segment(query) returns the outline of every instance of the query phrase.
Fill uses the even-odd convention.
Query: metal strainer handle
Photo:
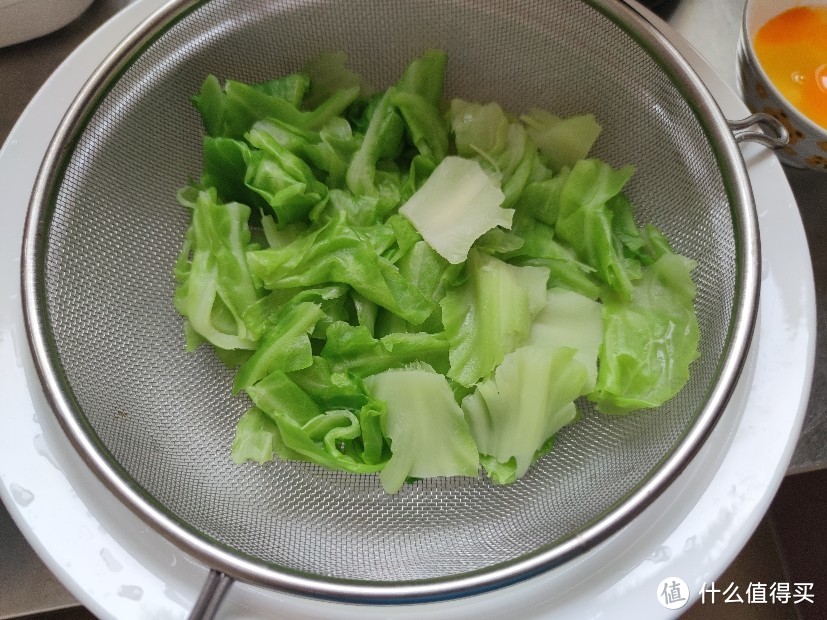
[[[191,620],[210,620],[214,618],[223,600],[234,580],[233,578],[224,573],[214,569],[211,569],[197,600],[188,617]]]
[[[789,144],[789,133],[786,127],[776,118],[766,113],[755,113],[743,119],[728,121],[736,142],[755,142],[773,149],[783,148]]]

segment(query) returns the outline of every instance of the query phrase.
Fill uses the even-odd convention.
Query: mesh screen
[[[604,515],[651,474],[691,426],[717,377],[736,293],[736,242],[727,190],[704,131],[667,74],[623,30],[594,8],[576,0],[525,0],[497,4],[463,0],[215,1],[203,4],[164,32],[128,66],[91,116],[69,158],[54,204],[45,267],[46,296],[57,352],[81,411],[111,454],[152,500],[207,539],[276,569],[283,567],[326,577],[386,581],[443,578],[496,565],[560,543]],[[631,163],[638,169],[628,188],[642,220],[660,225],[679,251],[696,258],[702,353],[688,386],[664,409],[623,417],[605,417],[586,409],[582,422],[560,432],[555,449],[514,486],[498,487],[481,478],[433,479],[404,487],[396,496],[385,495],[376,477],[329,472],[312,465],[290,462],[237,466],[228,457],[235,422],[249,403],[230,396],[232,374],[205,348],[185,353],[181,319],[173,309],[173,265],[189,219],[175,201],[176,190],[200,174],[201,123],[190,101],[206,75],[257,82],[296,70],[321,51],[347,51],[352,68],[380,88],[393,82],[410,59],[432,45],[449,52],[446,95],[481,101],[495,100],[514,113],[541,106],[562,115],[593,111],[605,127],[594,153],[615,166]]]

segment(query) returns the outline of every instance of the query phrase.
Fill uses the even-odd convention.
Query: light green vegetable
[[[447,376],[468,388],[490,374],[502,361],[505,356],[526,342],[534,319],[546,303],[546,286],[548,271],[541,267],[518,267],[473,250],[466,264],[466,281],[446,293],[441,302],[445,330],[450,343],[450,369]]]
[[[384,404],[366,398],[367,403],[357,411],[342,408],[326,410],[288,375],[277,370],[246,390],[255,406],[274,422],[278,431],[278,437],[273,437],[273,445],[281,458],[312,461],[330,468],[358,473],[373,473],[381,470],[386,460],[383,446],[384,440],[377,430],[383,426]],[[270,424],[261,429],[269,434],[275,432]]]
[[[325,184],[317,180],[310,166],[303,160],[292,153],[269,133],[254,126],[245,138],[254,149],[247,158],[245,185],[251,190],[262,196],[274,212],[280,226],[307,219],[313,209],[323,205],[329,191]]]
[[[514,210],[500,208],[504,195],[500,189],[475,161],[453,156],[444,158],[434,170],[428,179],[398,211],[409,219],[428,244],[450,263],[457,264],[464,262],[473,243],[484,233],[497,226],[510,228]]]
[[[555,173],[565,167],[572,167],[579,161],[586,158],[601,131],[601,127],[592,114],[580,115],[562,118],[552,114],[546,110],[535,109],[520,118],[527,124],[529,134],[545,157]]]
[[[637,271],[637,264],[620,252],[613,236],[612,215],[608,203],[618,195],[633,173],[633,167],[627,166],[616,171],[603,162],[593,159],[579,160],[572,169],[560,192],[560,210],[555,227],[555,234],[563,241],[570,245],[580,260],[591,266],[599,280],[625,299],[631,294],[632,280]]]
[[[569,347],[575,350],[574,359],[582,365],[586,372],[586,379],[584,393],[594,390],[598,371],[597,362],[603,339],[602,304],[575,292],[562,288],[552,288],[547,291],[545,305],[533,321],[527,344],[550,347]]]
[[[561,428],[576,418],[574,399],[583,394],[587,379],[587,370],[576,358],[577,351],[569,347],[525,346],[505,356],[493,375],[477,384],[475,392],[463,399],[462,403],[472,434],[481,454],[485,455],[482,461],[491,478],[500,483],[510,483],[524,475],[543,447]]]
[[[206,342],[234,373],[233,392],[249,398],[251,406],[239,419],[229,456],[238,463],[298,460],[357,474],[377,474],[389,494],[416,478],[478,475],[481,467],[496,484],[513,483],[526,474],[534,461],[551,451],[561,428],[578,421],[580,405],[590,399],[601,412],[619,414],[660,406],[684,387],[698,350],[698,325],[694,308],[693,260],[678,254],[658,227],[640,223],[625,190],[633,167],[614,168],[589,155],[602,127],[589,113],[563,118],[536,108],[518,117],[494,103],[445,98],[446,53],[427,49],[387,89],[377,89],[348,67],[345,54],[323,53],[297,72],[253,85],[208,75],[193,101],[205,128],[202,175],[177,195],[192,217],[175,266],[175,307],[184,319],[184,340],[189,351]]]
[[[404,121],[391,101],[394,90],[390,89],[378,98],[376,105],[372,107],[369,121],[361,144],[350,162],[346,175],[347,188],[355,194],[373,196],[381,193],[377,181],[377,167],[383,158],[395,158],[400,152],[404,130]]]
[[[610,298],[604,302],[604,339],[600,354],[597,385],[590,398],[596,402],[599,409],[606,413],[624,413],[638,409],[658,406],[676,394],[688,380],[690,363],[698,357],[699,329],[693,306],[695,287],[691,279],[691,272],[695,265],[694,261],[678,255],[667,253],[657,260],[634,286],[629,300]]]
[[[316,107],[331,97],[342,91],[348,92],[355,87],[359,89],[360,95],[369,94],[371,90],[370,86],[357,74],[351,71],[347,66],[347,54],[339,53],[323,53],[310,59],[304,66],[301,73],[294,75],[306,76],[308,83],[308,90],[306,96],[297,102],[311,109]]]
[[[516,201],[535,169],[536,147],[527,132],[525,126],[507,115],[497,103],[481,104],[455,99],[451,103],[449,114],[458,154],[463,157],[475,159],[490,172],[500,178],[504,195],[502,207],[509,208]]]
[[[256,407],[252,407],[238,420],[235,437],[231,447],[231,456],[236,463],[242,463],[249,460],[262,464],[285,452],[281,443],[281,437],[277,425],[266,414]]]
[[[391,443],[392,456],[379,475],[386,492],[396,493],[407,478],[424,478],[442,476],[476,476],[479,468],[478,452],[460,407],[456,402],[446,378],[423,364],[415,367],[389,370],[369,377],[364,381],[369,391],[376,399],[386,402],[388,407],[385,432]]]
[[[365,234],[350,226],[341,218],[331,220],[321,227],[308,232],[285,247],[264,249],[248,252],[247,257],[250,271],[269,289],[278,289],[313,286],[333,282],[348,284],[366,298],[407,320],[415,324],[423,322],[433,312],[433,304],[413,285],[401,276],[397,268],[387,260],[378,255]]]
[[[379,339],[374,338],[364,325],[354,326],[344,322],[337,322],[327,329],[327,339],[320,355],[328,360],[335,371],[347,371],[363,378],[389,369],[402,367],[418,361],[423,361],[446,372],[448,365],[448,341],[443,333],[433,334],[421,332],[393,332]]]
[[[498,158],[507,150],[510,121],[500,106],[493,102],[482,104],[470,102],[459,99],[452,99],[450,106],[450,116],[457,152],[462,157],[470,158],[478,156],[487,161],[495,168],[498,164]],[[502,169],[495,170],[502,175]]]
[[[257,348],[253,355],[242,364],[235,376],[233,388],[234,393],[251,386],[259,380],[276,370],[287,372],[304,368],[312,364],[312,348],[308,334],[312,331],[315,325],[323,316],[320,306],[309,302],[303,302],[279,312],[279,317],[272,322],[272,326],[262,335]]]
[[[192,221],[176,267],[177,286],[175,294],[176,309],[187,318],[187,324],[193,333],[221,349],[255,349],[255,342],[248,332],[242,318],[244,311],[258,299],[258,292],[245,259],[245,253],[250,247],[250,231],[247,223],[251,208],[236,202],[223,204],[218,201],[215,191],[196,191],[188,188],[182,195],[182,201],[192,209]]]
[[[313,110],[301,110],[300,106],[310,79],[300,73],[257,85],[251,85],[228,79],[222,88],[215,76],[208,76],[199,94],[192,99],[202,116],[207,134],[213,136],[221,136],[240,139],[258,119],[275,118],[301,129],[318,129],[328,120],[342,114],[361,92],[358,86],[341,89],[333,93]]]

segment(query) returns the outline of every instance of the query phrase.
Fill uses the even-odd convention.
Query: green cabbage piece
[[[231,457],[236,463],[240,464],[250,460],[262,464],[273,459],[277,455],[282,458],[286,453],[278,427],[274,421],[262,411],[256,407],[251,407],[237,422],[235,435],[231,447]]]
[[[208,136],[204,138],[203,149],[203,170],[200,184],[204,187],[213,187],[222,201],[235,201],[245,204],[262,214],[269,207],[263,197],[246,184],[248,165],[252,150],[249,144],[243,141],[230,138]]]
[[[389,493],[396,493],[408,478],[425,478],[447,476],[477,476],[479,469],[478,451],[462,412],[445,377],[422,364],[411,367],[389,370],[367,377],[364,384],[373,397],[387,404],[385,432],[391,443],[392,456],[379,474],[384,490]]]
[[[328,187],[316,178],[310,166],[279,143],[270,133],[254,127],[246,136],[247,141],[255,148],[248,156],[245,183],[248,188],[260,195],[273,210],[279,225],[306,220],[312,211],[324,204],[328,193]]]
[[[320,306],[311,302],[303,302],[292,306],[288,306],[264,333],[255,352],[239,368],[234,378],[233,393],[249,387],[275,370],[287,372],[304,368],[312,364],[312,349],[309,334],[323,315]]]
[[[346,285],[334,284],[328,286],[294,289],[279,289],[271,291],[248,308],[243,315],[243,319],[249,331],[258,340],[266,333],[280,329],[279,326],[288,325],[293,321],[284,317],[292,315],[300,320],[306,320],[303,316],[294,312],[293,307],[302,305],[309,310],[315,324],[310,333],[311,337],[323,338],[327,326],[336,321],[348,319],[347,297],[349,289]]]
[[[475,160],[451,156],[443,159],[428,179],[398,211],[409,219],[428,244],[450,263],[457,264],[464,262],[472,245],[482,234],[497,226],[510,228],[514,210],[500,208],[504,194]]]
[[[359,88],[360,97],[371,93],[372,89],[362,78],[347,67],[347,55],[341,52],[325,52],[311,58],[303,67],[300,76],[307,76],[309,82],[307,92],[300,102],[306,109],[313,109],[335,95],[343,91],[348,92],[353,88]]]
[[[628,298],[631,293],[632,281],[639,273],[639,263],[625,256],[615,243],[612,224],[612,212],[609,206],[610,201],[620,194],[622,189],[633,173],[633,167],[627,166],[616,170],[600,160],[586,159],[575,163],[561,190],[559,214],[555,226],[555,232],[561,241],[568,243],[580,259],[594,269],[596,277],[620,296]]]
[[[437,106],[441,102],[446,60],[445,52],[438,50],[427,50],[420,57],[411,61],[397,83],[374,97],[365,110],[365,124],[362,143],[354,154],[346,174],[346,185],[353,193],[363,195],[376,195],[388,190],[380,184],[380,172],[383,162],[399,158],[404,146],[406,131],[422,154],[435,158],[447,153],[448,139],[448,125],[441,120]]]
[[[497,103],[480,104],[459,99],[453,99],[449,111],[457,152],[460,156],[475,159],[491,173],[500,178],[504,196],[502,204],[503,208],[510,208],[519,197],[526,184],[536,172],[536,146],[527,132],[525,126],[505,113]]]
[[[366,396],[366,404],[356,411],[346,408],[326,410],[292,379],[286,372],[275,371],[246,390],[255,407],[275,423],[278,435],[272,439],[274,450],[281,458],[310,461],[333,469],[359,473],[374,473],[383,469],[388,458],[384,437],[381,432],[385,412],[383,403]],[[263,431],[271,434],[275,432],[273,425],[263,425]],[[247,442],[252,442],[248,435]]]
[[[627,413],[636,409],[656,407],[673,397],[688,382],[690,365],[698,357],[699,327],[694,309],[695,285],[690,276],[696,262],[681,255],[666,253],[648,268],[633,288],[630,299],[611,297],[604,301],[604,338],[599,357],[599,368],[596,388],[589,396],[603,413]]]
[[[546,302],[547,269],[533,266],[520,267],[511,265],[492,256],[473,250],[469,254],[466,266],[466,280],[448,290],[440,303],[446,333],[450,344],[448,377],[465,386],[472,386],[493,371],[506,355],[525,343],[529,335],[532,322]]]
[[[442,257],[426,242],[420,238],[411,245],[396,264],[400,274],[417,287],[435,305],[432,313],[422,324],[414,325],[392,313],[380,310],[377,316],[376,332],[379,336],[398,332],[417,332],[422,331],[435,333],[444,331],[440,302],[446,292],[454,283],[463,269],[463,265],[452,265]]]
[[[376,104],[368,107],[369,120],[361,144],[349,163],[345,178],[347,188],[355,194],[373,196],[380,194],[381,190],[378,181],[378,167],[381,160],[394,158],[399,155],[402,145],[404,130],[404,122],[398,111],[391,101],[393,90],[389,89],[377,97]]]
[[[245,253],[252,247],[248,219],[251,211],[248,206],[235,202],[223,204],[218,199],[215,190],[199,190],[190,187],[179,194],[179,200],[191,210],[192,220],[176,265],[175,307],[186,319],[187,328],[191,335],[187,342],[192,350],[202,339],[221,349],[255,349],[256,341],[248,331],[243,319],[245,310],[257,301],[259,293],[247,264]]]
[[[441,113],[440,107],[442,103],[445,72],[447,61],[447,55],[443,50],[428,49],[418,58],[409,63],[396,85],[390,92],[390,103],[396,107],[405,123],[406,129],[411,141],[421,155],[431,159],[434,163],[438,163],[448,154],[449,144],[448,124]]]
[[[578,293],[562,288],[553,288],[547,291],[545,305],[532,322],[527,344],[551,347],[568,347],[575,350],[574,359],[582,365],[586,371],[586,378],[584,393],[592,391],[596,386],[598,367],[598,358],[603,340],[603,311],[602,304]]]
[[[508,484],[522,477],[554,436],[561,428],[575,420],[577,414],[574,400],[583,393],[587,380],[587,370],[576,358],[577,351],[569,346],[552,347],[532,345],[520,348],[506,355],[492,376],[480,382],[473,393],[462,400],[462,407],[479,451],[484,456],[481,460],[489,476],[497,483]]]
[[[399,274],[398,269],[391,263],[377,254],[366,237],[350,226],[340,217],[310,231],[286,246],[247,252],[247,260],[251,272],[269,289],[315,286],[331,282],[347,283],[366,298],[415,324],[423,322],[433,311],[433,304],[413,285]]]
[[[274,118],[301,129],[319,129],[330,119],[340,115],[357,99],[361,92],[358,86],[338,90],[312,110],[302,110],[300,104],[310,80],[300,73],[261,84],[252,85],[228,79],[223,86],[215,76],[208,76],[202,86],[200,93],[193,98],[193,102],[201,114],[207,135],[239,139],[260,119]]]
[[[421,360],[444,373],[448,367],[448,341],[443,333],[407,332],[393,332],[379,339],[374,338],[365,325],[353,326],[344,322],[337,322],[327,329],[325,344],[320,355],[330,362],[332,368],[337,371],[345,371],[363,377],[381,372],[388,369],[401,367]]]
[[[534,109],[520,118],[527,126],[529,135],[554,171],[572,167],[580,160],[586,159],[602,129],[593,114],[578,115],[562,118],[542,109]]]

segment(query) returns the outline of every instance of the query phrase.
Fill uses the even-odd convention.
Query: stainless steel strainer
[[[726,404],[742,366],[757,310],[759,248],[756,218],[744,167],[730,127],[696,76],[660,34],[628,6],[609,0],[222,0],[178,1],[169,3],[122,44],[96,72],[70,109],[45,159],[32,200],[24,245],[23,298],[32,348],[46,392],[65,431],[90,467],[135,513],[213,570],[196,612],[210,614],[233,579],[324,599],[378,603],[409,603],[469,595],[504,586],[559,565],[599,543],[639,514],[677,475],[705,440]],[[628,188],[641,220],[658,224],[680,252],[695,258],[702,354],[685,389],[662,409],[618,418],[586,411],[582,421],[560,433],[554,450],[516,484],[497,487],[484,478],[433,479],[409,485],[396,495],[385,494],[376,478],[327,471],[310,464],[291,462],[237,466],[228,455],[236,421],[249,404],[229,395],[233,376],[205,347],[192,354],[185,352],[181,319],[173,309],[173,266],[189,217],[175,202],[176,190],[201,173],[201,124],[190,100],[207,74],[255,82],[292,72],[321,51],[347,51],[350,66],[380,88],[392,82],[407,62],[429,46],[448,51],[447,95],[500,103],[514,113],[540,106],[562,115],[592,111],[605,127],[594,153],[615,166],[631,163],[638,169]]]

